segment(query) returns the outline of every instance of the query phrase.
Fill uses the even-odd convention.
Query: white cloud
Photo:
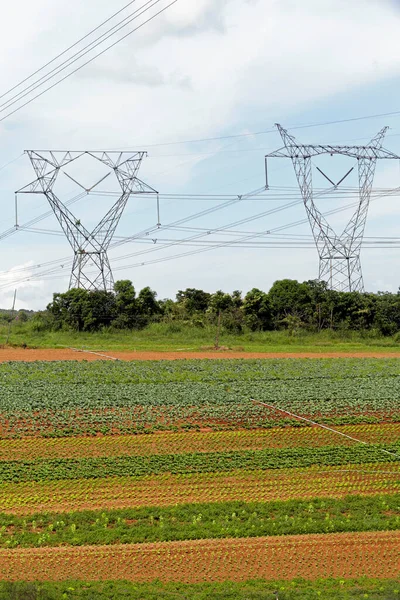
[[[42,305],[44,299],[48,297],[48,290],[44,282],[34,278],[35,274],[35,269],[33,269],[33,261],[29,261],[22,264],[17,265],[6,272],[0,272],[0,306],[3,308],[11,308],[13,304],[13,300],[15,289],[17,293],[15,306],[16,310],[23,309],[30,309]]]

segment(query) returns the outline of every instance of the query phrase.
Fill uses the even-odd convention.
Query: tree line
[[[326,283],[314,280],[302,282],[289,279],[275,281],[268,293],[256,288],[243,295],[238,289],[229,294],[220,290],[212,294],[193,287],[178,291],[175,299],[157,299],[157,293],[148,286],[137,293],[132,282],[128,280],[116,281],[113,292],[72,289],[64,293],[55,293],[47,309],[29,318],[36,330],[72,329],[78,331],[97,331],[105,328],[120,329],[141,329],[154,322],[183,323],[195,327],[220,324],[223,329],[237,334],[246,331],[266,331],[287,329],[291,334],[301,330],[318,331],[327,329],[338,330],[372,330],[383,335],[394,335],[400,330],[400,291],[396,293],[382,292],[374,293],[340,292],[329,290]]]

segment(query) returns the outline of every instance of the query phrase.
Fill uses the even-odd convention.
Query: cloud
[[[79,72],[79,77],[83,79],[100,79],[107,83],[128,85],[138,85],[150,87],[170,86],[185,89],[191,88],[191,80],[189,76],[180,74],[177,70],[162,74],[162,71],[155,66],[137,65],[133,59],[128,65],[126,62],[117,66],[110,62],[102,64],[93,64],[86,69]]]
[[[14,292],[16,289],[16,310],[23,309],[30,309],[35,306],[38,307],[38,301],[42,305],[43,299],[49,295],[44,282],[35,278],[35,269],[32,268],[34,264],[32,260],[15,266],[6,272],[0,272],[0,307],[5,308],[12,308]]]
[[[226,32],[226,21],[227,13],[234,0],[198,0],[195,4],[188,2],[178,2],[171,16],[167,13],[164,19],[164,23],[162,29],[163,35],[175,36],[179,38],[201,34],[207,32],[222,34]]]

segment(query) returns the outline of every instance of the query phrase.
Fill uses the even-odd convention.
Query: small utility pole
[[[8,345],[11,331],[12,322],[14,314],[16,299],[17,290],[16,288],[14,292],[13,303],[11,313],[11,317],[9,323],[8,332],[7,334],[6,345]]]
[[[215,349],[218,350],[219,348],[220,331],[221,327],[221,310],[219,310],[218,316],[217,327],[217,331],[215,341]]]

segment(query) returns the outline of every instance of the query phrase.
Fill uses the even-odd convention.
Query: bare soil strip
[[[0,362],[19,361],[66,361],[73,360],[77,361],[112,360],[117,359],[125,361],[202,359],[269,359],[292,358],[400,358],[400,352],[395,350],[378,352],[326,352],[322,351],[308,352],[262,352],[212,351],[198,352],[170,351],[165,352],[153,351],[121,352],[107,351],[108,358],[91,352],[77,351],[69,349],[33,349],[11,348],[0,348]]]
[[[5,580],[48,580],[59,581],[71,579],[100,580],[121,579],[142,582],[156,579],[192,583],[206,581],[240,580],[261,578],[270,579],[291,579],[299,577],[310,579],[335,577],[356,578],[364,576],[376,578],[395,578],[399,575],[400,555],[400,532],[369,532],[338,534],[279,536],[272,537],[154,543],[126,545],[0,550],[0,579]]]
[[[176,433],[172,432],[136,435],[65,438],[44,438],[6,439],[0,440],[0,461],[21,460],[33,460],[43,458],[78,458],[108,456],[129,456],[138,455],[143,456],[165,454],[179,454],[199,452],[210,452],[260,450],[270,448],[338,446],[352,446],[357,443],[332,432],[316,427],[308,427],[298,428],[288,427],[262,430],[209,431]],[[384,424],[372,424],[336,426],[336,430],[365,442],[377,444],[392,443],[400,440],[400,423],[386,423]]]
[[[400,493],[400,466],[396,464],[370,464],[366,465],[346,465],[342,467],[314,467],[306,469],[262,470],[248,472],[240,470],[227,473],[210,473],[181,475],[165,474],[159,476],[106,478],[47,482],[3,483],[0,490],[0,512],[23,515],[41,512],[63,512],[149,506],[165,506],[178,504],[235,501],[264,501],[317,498],[340,498],[350,495],[370,495]]]

